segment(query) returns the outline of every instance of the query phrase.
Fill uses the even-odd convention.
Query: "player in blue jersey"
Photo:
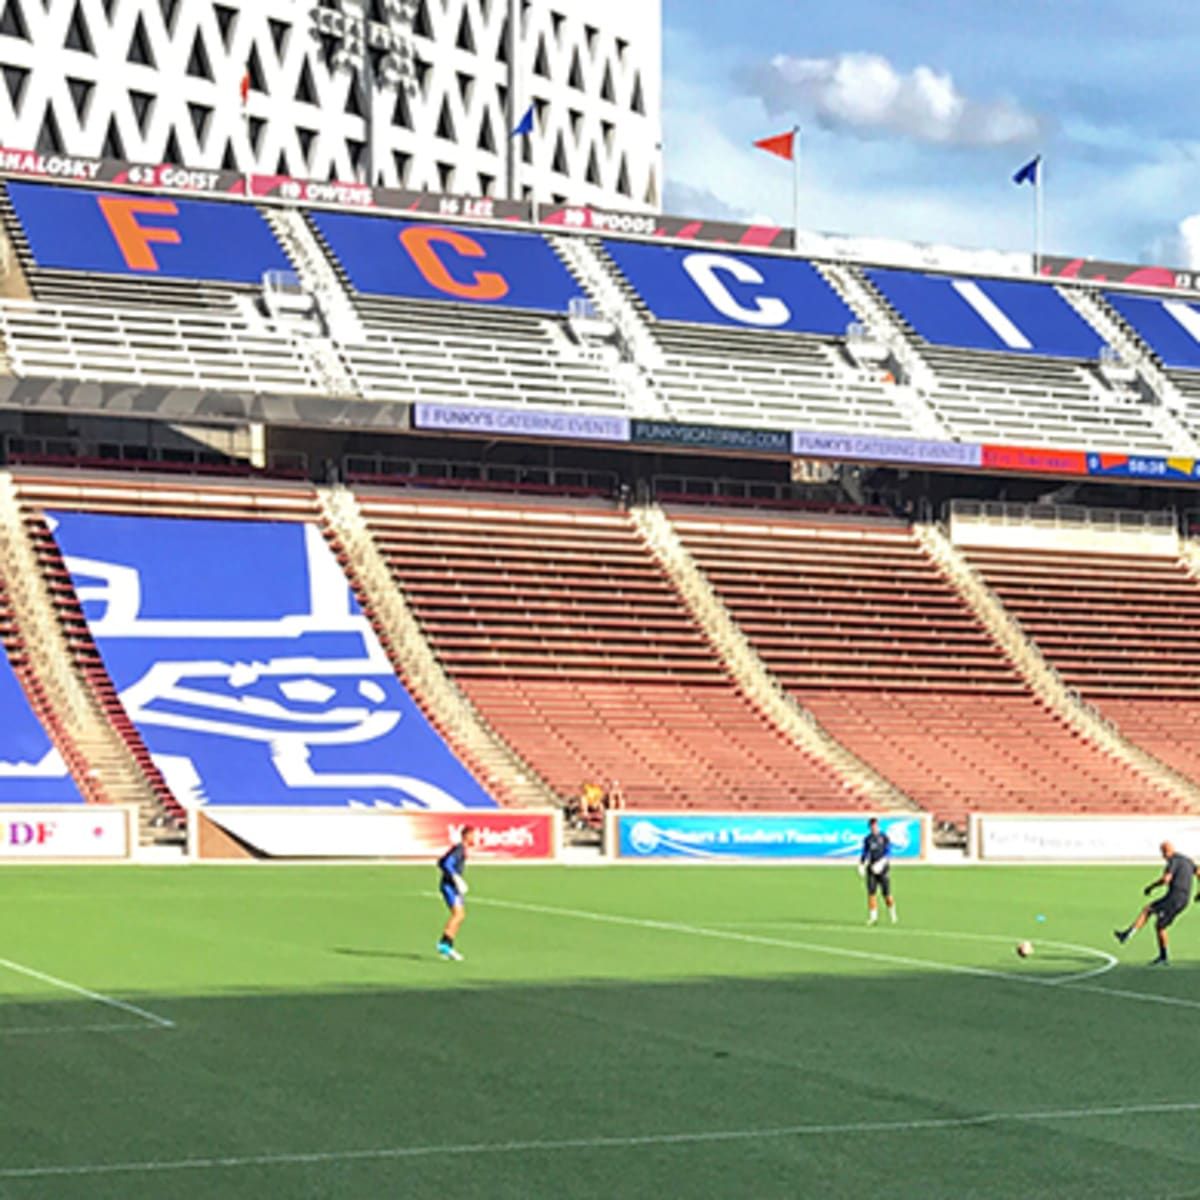
[[[891,893],[890,876],[890,841],[887,835],[881,832],[878,819],[873,817],[869,821],[869,832],[863,841],[858,867],[859,872],[866,880],[868,903],[868,924],[876,924],[878,917],[877,891],[883,893],[891,922],[897,923],[897,912],[894,898]]]
[[[449,960],[462,961],[464,956],[454,947],[454,940],[465,918],[465,899],[468,889],[464,876],[468,848],[475,844],[475,831],[469,824],[457,831],[456,839],[447,851],[439,859],[437,864],[440,872],[439,891],[451,913],[437,945],[438,954]]]

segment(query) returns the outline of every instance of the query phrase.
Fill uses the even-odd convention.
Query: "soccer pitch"
[[[1200,1196],[1200,972],[1200,905],[1174,926],[1172,967],[1151,970],[1152,931],[1116,948],[1110,930],[1131,918],[1156,868],[895,868],[900,925],[866,929],[862,884],[850,868],[540,868],[473,866],[461,965],[433,954],[443,915],[431,867],[23,868],[1,871],[0,1034],[6,1119],[0,1127],[0,1196],[71,1198],[276,1198],[857,1197],[1114,1199],[1144,1193]],[[1027,962],[1013,952],[1022,937],[1036,944]]]

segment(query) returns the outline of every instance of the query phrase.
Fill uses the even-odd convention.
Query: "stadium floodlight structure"
[[[317,6],[310,10],[314,42],[321,44],[324,38],[332,38],[334,47],[330,60],[332,69],[349,71],[361,97],[365,128],[363,174],[368,185],[375,182],[377,111],[381,90],[403,89],[410,97],[417,91],[413,62],[414,54],[411,37],[411,23],[417,9],[418,0],[376,0],[370,7],[365,0],[332,0],[333,7]]]

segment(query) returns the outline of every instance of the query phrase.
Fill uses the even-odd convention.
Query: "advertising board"
[[[122,860],[130,857],[132,846],[131,828],[134,810],[132,806],[77,804],[68,806],[0,806],[0,861],[89,860]]]
[[[1169,815],[1161,817],[1125,816],[1021,816],[974,814],[971,820],[971,844],[973,855],[983,860],[1017,862],[1155,862],[1160,858],[1159,845],[1169,840],[1182,852],[1191,856],[1200,855],[1200,816]]]
[[[776,813],[677,813],[621,812],[610,814],[606,842],[611,856],[628,861],[773,862],[855,861],[867,831],[868,813],[818,814]],[[899,861],[918,861],[923,857],[927,843],[927,817],[917,815],[881,816],[881,829],[892,841],[892,857]]]
[[[556,859],[560,842],[557,810],[512,810],[419,812],[390,809],[220,807],[192,811],[190,856],[200,859],[290,858],[373,858],[429,860],[438,857],[450,844],[454,828],[470,823],[478,832],[473,861],[543,861]]]

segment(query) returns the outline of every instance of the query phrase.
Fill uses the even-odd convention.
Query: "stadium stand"
[[[310,230],[329,259],[362,324],[361,336],[340,335],[337,344],[363,396],[372,400],[475,403],[625,412],[624,401],[613,372],[617,356],[612,346],[583,344],[570,338],[568,313],[572,302],[585,297],[585,289],[543,239],[534,234],[437,229],[449,241],[403,241],[404,232],[428,233],[418,225],[384,218],[316,212],[307,214]],[[497,298],[482,299],[480,285],[455,280],[438,253],[456,261],[463,245],[480,248],[504,268],[504,285],[496,285]],[[497,274],[478,275],[472,266],[466,274],[473,279],[499,279]]]
[[[260,307],[263,273],[289,268],[289,262],[253,209],[227,204],[201,204],[201,211],[218,210],[220,227],[187,225],[197,201],[170,201],[173,217],[196,242],[177,264],[170,260],[171,241],[153,241],[154,253],[167,258],[135,272],[95,223],[95,193],[8,181],[0,198],[0,214],[28,295],[0,299],[0,333],[9,370],[19,375],[316,396],[325,394],[325,386],[308,353],[305,339],[277,326]],[[112,252],[98,257],[77,241],[73,221]],[[247,245],[258,252],[258,262],[222,273],[222,267],[247,255]],[[60,212],[65,193],[71,206]],[[243,228],[248,216],[258,222]]]
[[[1200,615],[1200,584],[1179,554],[1137,552],[1101,546],[1092,550],[970,546],[964,553],[1066,681],[1137,744],[1194,781],[1200,778],[1200,658],[1193,635]],[[1120,515],[1131,528],[1142,513],[1113,514],[1111,541],[1118,541]]]
[[[320,530],[315,490],[309,485],[262,481],[212,482],[59,475],[22,475],[20,487],[48,571],[86,676],[148,772],[161,766],[173,794],[189,802],[298,805],[395,804],[418,807],[492,806],[492,802],[428,723],[395,677],[372,630],[352,602],[347,581]]]
[[[934,386],[925,399],[954,438],[1015,444],[1073,446],[1091,449],[1169,453],[1177,448],[1136,393],[1110,385],[1099,371],[1103,340],[1051,285],[1034,282],[956,278],[880,268],[854,269],[905,332],[912,346],[934,372]]]
[[[5,730],[3,748],[0,752],[0,802],[60,804],[81,802],[84,798],[68,769],[68,762],[81,779],[89,780],[89,768],[84,757],[56,725],[52,708],[45,701],[41,687],[30,668],[29,657],[15,620],[4,586],[0,581],[0,719]],[[47,729],[56,729],[58,745],[49,735]]]
[[[358,496],[363,514],[436,652],[484,718],[565,798],[576,794],[584,778],[621,780],[630,807],[862,806],[831,774],[786,742],[734,687],[624,513],[605,502],[480,500],[455,502],[443,497],[393,497],[363,489]]]
[[[1126,331],[1136,337],[1176,391],[1180,401],[1174,414],[1194,437],[1200,434],[1200,308],[1193,302],[1176,297],[1140,295],[1134,292],[1106,289],[1094,293],[1097,302],[1102,302],[1110,316],[1118,320]]]
[[[589,241],[609,277],[648,328],[659,354],[649,374],[673,419],[753,426],[791,427],[912,436],[917,432],[903,402],[904,389],[884,362],[855,363],[845,355],[846,335],[858,319],[808,262],[789,259],[723,255],[724,261],[748,265],[751,272],[782,272],[793,311],[779,328],[766,328],[730,320],[703,294],[681,265],[689,253],[673,247],[606,240]]]
[[[922,552],[906,523],[699,516],[676,508],[671,515],[680,534],[767,665],[790,692],[836,738],[928,810],[957,824],[970,809],[1140,811],[1162,803],[1132,771],[1108,758],[1075,734],[1027,692],[1017,674]]]

